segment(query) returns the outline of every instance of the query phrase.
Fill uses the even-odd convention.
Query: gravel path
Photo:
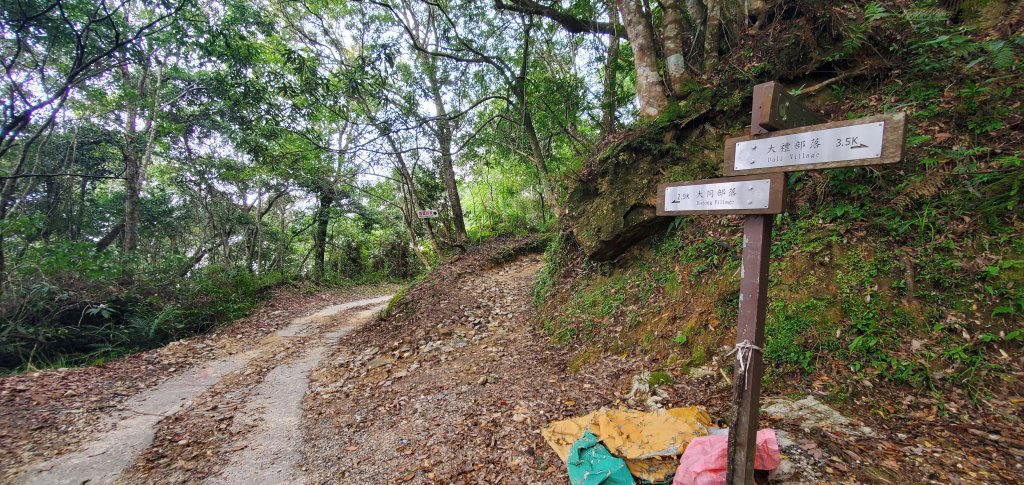
[[[133,463],[137,455],[153,442],[156,426],[165,417],[180,411],[187,402],[193,399],[218,381],[225,375],[239,369],[254,356],[254,352],[247,353],[219,360],[167,381],[155,388],[141,394],[128,402],[125,410],[105,418],[105,422],[113,424],[111,430],[99,434],[85,444],[84,449],[33,466],[14,480],[15,484],[47,485],[107,484],[116,482],[124,469]]]
[[[302,415],[302,401],[309,386],[309,375],[338,340],[353,329],[374,317],[387,301],[385,297],[377,300],[364,300],[346,305],[330,307],[314,315],[315,319],[329,317],[349,308],[371,304],[379,305],[347,318],[344,323],[324,335],[319,344],[309,348],[298,361],[274,368],[256,389],[240,416],[234,417],[240,425],[255,428],[246,441],[237,445],[244,448],[233,454],[221,475],[207,479],[206,484],[229,485],[306,483],[306,478],[294,467],[301,459],[300,451],[303,447],[302,434],[299,426]]]
[[[244,352],[235,352],[182,371],[156,386],[138,393],[111,412],[98,417],[94,433],[76,449],[26,467],[11,480],[16,484],[100,484],[148,482],[167,483],[179,481],[180,474],[168,473],[163,467],[169,463],[145,464],[143,458],[158,445],[168,423],[193,412],[197,404],[209,400],[209,394],[241,396],[246,406],[230,416],[238,427],[252,428],[251,438],[233,444],[218,463],[227,463],[222,476],[208,477],[208,483],[301,483],[302,479],[295,474],[294,465],[299,460],[301,403],[308,387],[308,375],[342,336],[373,317],[391,296],[381,296],[327,306],[307,316],[293,319],[284,327],[265,335]],[[249,392],[242,386],[251,380],[245,377],[261,375],[265,377]],[[231,346],[226,342],[199,343],[200,348],[219,348]],[[175,443],[187,448],[188,440],[180,440]],[[194,475],[183,481],[196,481]]]
[[[496,252],[478,251],[414,287],[396,308],[397,316],[372,322],[345,338],[339,347],[312,376],[311,391],[306,397],[303,427],[306,436],[303,466],[311,483],[378,484],[403,483],[502,483],[565,484],[565,468],[536,431],[550,420],[615,403],[614,389],[598,384],[616,381],[604,371],[621,372],[630,364],[616,360],[596,374],[567,372],[567,351],[554,346],[533,326],[530,290],[542,263],[540,255],[528,255],[494,267],[485,256]]]

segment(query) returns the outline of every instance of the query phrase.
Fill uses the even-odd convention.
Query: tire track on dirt
[[[254,429],[245,440],[245,448],[232,455],[220,476],[209,479],[204,482],[213,485],[246,485],[254,483],[306,483],[295,466],[301,459],[300,451],[304,448],[300,424],[302,417],[302,401],[309,387],[309,375],[343,336],[375,316],[384,305],[379,305],[358,313],[323,336],[318,345],[310,349],[296,361],[273,369],[255,390],[238,423],[243,426],[249,426]]]
[[[167,424],[182,421],[182,417],[195,415],[198,411],[205,417],[212,417],[206,411],[216,410],[224,403],[244,403],[250,392],[270,371],[297,354],[303,343],[325,335],[324,327],[345,311],[370,305],[379,305],[391,297],[377,297],[328,307],[308,316],[295,319],[286,327],[267,336],[248,352],[219,359],[170,379],[156,387],[143,392],[126,402],[123,410],[102,419],[103,427],[111,428],[95,436],[84,444],[81,449],[32,466],[13,480],[17,484],[101,484],[142,481],[173,482],[194,478],[191,472],[198,469],[200,450],[205,459],[216,458],[201,443],[184,438],[175,440],[173,444],[180,450],[199,449],[187,457],[191,461],[180,467],[182,454],[166,454],[152,448],[166,448]],[[234,415],[218,413],[211,429],[225,431]],[[208,405],[196,408],[201,402]]]
[[[90,483],[113,483],[120,475],[122,470],[133,463],[135,457],[152,443],[157,425],[163,418],[178,412],[190,401],[227,375],[241,368],[254,356],[253,351],[226,359],[222,359],[172,379],[126,402],[126,410],[109,417],[106,421],[113,424],[113,429],[99,435],[87,443],[82,450],[61,456],[31,467],[13,482],[19,485],[54,485]]]

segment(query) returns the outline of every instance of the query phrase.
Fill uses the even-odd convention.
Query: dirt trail
[[[339,339],[377,314],[387,298],[373,300],[364,300],[359,303],[380,305],[347,318],[342,325],[325,334],[318,345],[311,348],[297,361],[277,367],[268,374],[257,388],[241,415],[240,425],[255,429],[244,443],[239,443],[236,447],[245,446],[242,450],[233,454],[221,475],[208,480],[212,484],[246,485],[256,483],[306,483],[295,468],[301,457],[299,452],[303,449],[302,434],[299,426],[302,415],[302,400],[309,386],[308,376]],[[329,317],[348,308],[362,305],[349,304],[347,308],[330,307],[312,317]]]
[[[101,417],[95,433],[80,449],[28,467],[12,481],[17,484],[89,484],[146,481],[176,481],[160,466],[147,467],[137,462],[154,446],[155,438],[162,433],[168,420],[186,414],[214,390],[220,395],[248,396],[246,407],[231,416],[237,425],[253,429],[252,438],[235,444],[221,461],[228,461],[223,477],[212,479],[209,483],[275,483],[302,482],[293,473],[293,465],[298,461],[301,437],[298,427],[301,415],[300,404],[308,386],[308,374],[340,337],[371,318],[391,296],[383,296],[328,306],[308,316],[293,319],[289,325],[262,338],[251,349],[197,366],[131,398],[117,411]],[[234,383],[247,381],[239,377],[263,374],[266,378],[250,393]],[[252,368],[268,361],[275,362],[268,368]],[[298,356],[298,360],[290,361],[289,356]],[[357,313],[350,310],[368,308]]]
[[[731,386],[716,374],[692,378],[683,376],[658,388],[656,396],[636,386],[637,378],[656,365],[647,357],[622,353],[597,355],[554,344],[541,328],[531,303],[533,283],[543,264],[541,255],[529,254],[504,263],[495,262],[493,255],[517,253],[498,241],[473,250],[458,261],[441,268],[408,291],[390,318],[376,320],[349,334],[311,375],[310,390],[303,403],[304,448],[300,467],[309,483],[338,484],[567,484],[566,466],[541,437],[540,429],[552,421],[578,416],[603,407],[649,410],[655,400],[663,407],[704,405],[714,417],[728,416]],[[786,479],[802,484],[801,467],[813,468],[817,462],[808,462],[807,452],[792,443],[784,452],[793,460]],[[603,331],[602,322],[591,322],[594,333]]]
[[[629,364],[613,358],[600,372],[571,374],[567,369],[569,350],[556,347],[533,326],[530,290],[542,263],[540,255],[529,255],[493,268],[482,250],[483,255],[470,255],[447,273],[435,274],[408,293],[407,305],[398,307],[399,317],[366,325],[344,339],[337,351],[313,374],[310,394],[306,396],[303,428],[307,438],[302,466],[313,483],[566,483],[562,463],[541,440],[537,430],[551,419],[614,403],[619,398],[607,382],[616,382],[619,374],[628,374]]]
[[[120,475],[122,470],[134,462],[137,455],[152,443],[156,426],[163,418],[179,411],[186,403],[200,394],[226,375],[239,369],[255,354],[251,352],[216,361],[168,381],[128,402],[125,410],[108,417],[104,421],[113,424],[113,429],[100,434],[86,444],[83,449],[31,467],[14,481],[15,484],[52,484],[113,483]]]

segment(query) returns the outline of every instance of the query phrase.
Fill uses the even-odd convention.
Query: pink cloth
[[[693,439],[687,446],[682,456],[673,481],[673,485],[716,485],[725,484],[727,465],[727,458],[728,436],[706,436]],[[781,461],[781,457],[774,429],[762,429],[757,432],[755,452],[755,469],[762,470],[774,470]]]

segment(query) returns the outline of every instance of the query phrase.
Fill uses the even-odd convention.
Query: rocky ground
[[[510,252],[495,247],[471,253],[455,266],[436,273],[408,293],[392,318],[371,323],[350,335],[320,369],[314,372],[311,392],[306,396],[303,426],[307,447],[302,467],[316,483],[567,483],[564,464],[540,437],[539,429],[551,421],[579,415],[604,407],[631,407],[704,405],[717,417],[724,417],[731,389],[717,373],[660,387],[654,392],[636,389],[637,376],[645,375],[643,361],[608,355],[574,373],[568,370],[574,350],[553,345],[534,324],[530,297],[533,280],[542,263],[540,255],[527,255],[507,264],[494,267],[486,255]],[[811,458],[793,442],[794,453]]]
[[[85,369],[48,371],[0,379],[1,482],[32,483],[164,483],[324,483],[567,484],[565,466],[542,439],[539,430],[548,423],[606,407],[650,408],[701,405],[724,424],[732,392],[722,357],[654,389],[644,385],[656,364],[639,355],[601,355],[579,358],[585,350],[554,345],[536,323],[530,291],[542,257],[521,240],[486,243],[440,268],[407,292],[382,320],[376,314],[387,298],[370,298],[395,289],[358,294],[280,295],[253,315],[218,332],[103,366]],[[884,416],[859,402],[844,406],[846,417],[814,395],[764,395],[763,425],[778,429],[785,463],[772,480],[777,483],[1012,483],[1024,478],[1024,446],[1009,435],[988,433],[983,422],[957,424],[925,413],[898,417]]]

